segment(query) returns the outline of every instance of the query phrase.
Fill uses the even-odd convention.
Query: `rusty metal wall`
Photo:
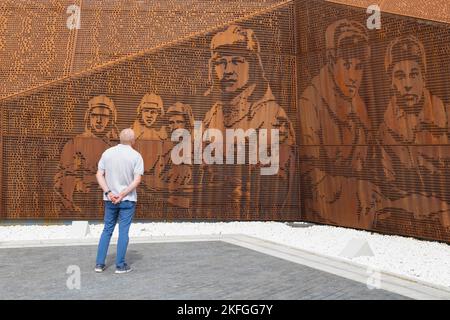
[[[62,0],[44,1],[29,7],[29,1],[2,1],[0,20],[0,54],[3,79],[1,90],[0,182],[0,218],[8,219],[101,219],[103,210],[100,191],[94,176],[101,153],[118,142],[118,131],[131,126],[138,134],[136,149],[143,155],[145,163],[144,180],[138,191],[138,218],[165,220],[302,220],[445,241],[450,241],[450,147],[449,143],[450,67],[450,30],[448,24],[382,12],[381,30],[368,30],[366,9],[323,0],[203,1],[118,1],[74,1],[82,8],[81,29],[67,30],[66,23],[68,2]],[[194,120],[202,121],[204,129],[280,129],[280,169],[276,175],[262,177],[259,165],[174,165],[169,155],[175,146],[170,140],[170,132],[180,124],[192,132]],[[234,76],[245,78],[245,85],[236,89],[220,69],[227,64],[235,65]],[[45,28],[36,33],[35,25]],[[19,23],[13,23],[21,11]]]
[[[3,208],[1,216],[7,219],[43,218],[50,219],[102,219],[102,194],[94,178],[98,161],[103,151],[117,143],[119,130],[129,127],[134,128],[139,138],[135,147],[144,156],[145,168],[144,180],[138,191],[138,218],[156,219],[273,220],[300,220],[298,183],[296,173],[297,161],[295,141],[296,101],[294,6],[292,2],[269,1],[257,2],[233,1],[235,8],[229,8],[230,2],[216,1],[221,15],[210,9],[211,1],[199,1],[194,6],[204,5],[207,15],[212,11],[210,25],[196,26],[189,12],[182,14],[169,5],[164,10],[170,17],[176,12],[180,24],[189,23],[193,32],[174,39],[175,35],[167,34],[169,40],[148,40],[149,49],[135,54],[131,47],[127,47],[128,34],[116,35],[115,45],[102,45],[113,60],[105,64],[91,64],[96,59],[90,52],[86,61],[83,55],[93,41],[83,26],[78,32],[77,42],[74,61],[75,69],[85,71],[10,96],[0,101],[5,118],[2,128],[3,150]],[[173,165],[170,155],[175,143],[170,141],[170,133],[174,128],[171,123],[181,119],[184,126],[192,132],[193,120],[204,121],[204,129],[213,128],[224,130],[225,126],[237,129],[279,128],[281,133],[279,174],[262,177],[260,165]],[[224,56],[248,62],[247,69],[240,67],[235,72],[249,79],[244,87],[227,93],[221,88],[224,79],[218,77],[217,70]],[[217,112],[223,106],[240,110],[230,118]],[[91,16],[82,14],[81,25],[93,24]],[[156,119],[145,118],[149,109],[156,110]],[[161,6],[161,1],[151,1],[152,5]],[[247,14],[238,11],[240,7],[247,8]],[[100,55],[100,60],[107,59],[108,55]],[[132,26],[135,20],[125,22]],[[128,49],[131,53],[122,58]],[[181,6],[182,1],[173,1]]]
[[[403,16],[418,18],[434,21],[438,21],[446,23],[450,23],[450,3],[446,0],[398,0],[394,1],[384,0],[327,0],[327,2],[341,3],[341,4],[358,7],[365,9],[373,5],[378,5],[383,12],[398,14],[398,15]]]
[[[238,0],[221,1],[209,0],[172,0],[168,1],[152,0],[25,0],[1,0],[0,5],[0,54],[1,68],[0,97],[5,97],[114,61],[120,58],[175,41],[233,21],[285,2],[281,0],[252,0],[248,1]],[[71,8],[75,4],[81,11],[80,29],[66,27],[74,15]]]
[[[369,17],[364,8],[314,1],[298,1],[296,6],[298,26],[298,114],[300,133],[299,143],[303,218],[309,221],[445,241],[450,241],[450,152],[449,137],[450,69],[449,65],[450,43],[450,28],[447,24],[382,13],[381,29],[368,30],[366,23]]]

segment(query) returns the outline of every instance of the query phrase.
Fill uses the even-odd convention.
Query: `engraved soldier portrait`
[[[137,110],[137,118],[133,124],[132,128],[136,135],[136,141],[143,140],[165,140],[167,137],[166,129],[163,124],[164,114],[164,110],[163,101],[161,97],[153,93],[148,93],[142,98]]]
[[[242,213],[253,211],[270,211],[276,207],[280,210],[288,199],[291,191],[293,174],[295,170],[295,136],[292,125],[285,111],[277,102],[265,74],[262,62],[260,44],[253,30],[237,25],[231,25],[224,30],[214,35],[211,41],[211,57],[209,63],[209,75],[211,87],[206,94],[215,102],[204,118],[204,129],[216,129],[221,131],[224,137],[226,129],[258,130],[263,129],[280,129],[280,170],[276,176],[268,177],[261,177],[255,166],[249,165],[227,166],[223,167],[217,166],[205,167],[205,177],[211,185],[224,184],[228,190],[224,195],[230,198],[228,202],[234,203]],[[227,141],[223,143],[236,143],[233,141]]]
[[[190,105],[181,102],[177,102],[169,107],[165,116],[168,134],[168,138],[164,143],[163,149],[158,164],[157,172],[158,178],[169,193],[168,202],[175,206],[187,209],[191,207],[191,199],[194,188],[193,181],[193,169],[191,164],[174,164],[172,160],[172,151],[177,142],[171,141],[172,133],[178,129],[186,129],[192,136],[194,128],[194,116]]]
[[[445,176],[449,174],[450,152],[448,145],[449,141],[448,130],[448,116],[446,108],[442,100],[431,93],[427,86],[427,61],[425,48],[420,40],[411,34],[393,39],[387,48],[385,58],[385,67],[393,94],[390,100],[379,129],[379,137],[382,147],[381,160],[388,198],[383,206],[403,210],[411,214],[415,219],[425,219],[434,217],[439,220],[443,227],[450,231],[450,208],[447,202],[442,200],[442,186],[448,185]]]
[[[54,188],[60,199],[64,208],[72,211],[81,212],[86,201],[85,195],[91,192],[95,193],[97,189],[95,174],[97,170],[98,161],[102,153],[108,148],[116,144],[118,137],[118,130],[116,126],[117,118],[117,111],[113,101],[104,95],[100,95],[89,100],[87,109],[84,116],[84,132],[76,136],[65,144],[62,150],[57,173],[54,178]]]
[[[342,19],[333,23],[326,28],[325,41],[326,65],[322,67],[319,74],[313,78],[310,84],[302,93],[299,104],[300,114],[300,164],[302,176],[302,189],[305,193],[304,203],[306,216],[326,223],[365,228],[372,228],[376,217],[377,204],[381,199],[380,191],[366,176],[368,149],[368,144],[372,141],[371,128],[366,105],[360,94],[366,68],[371,56],[371,50],[366,28],[358,22]]]
[[[136,141],[134,148],[145,158],[144,166],[143,187],[144,191],[149,192],[164,189],[163,181],[159,177],[159,160],[163,153],[163,146],[168,137],[166,129],[164,105],[161,96],[151,93],[147,93],[142,98],[137,108],[137,117],[131,128],[133,129],[136,135]]]

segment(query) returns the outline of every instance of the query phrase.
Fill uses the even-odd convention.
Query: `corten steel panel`
[[[80,0],[36,1],[25,1],[5,0],[0,2],[0,67],[2,80],[0,84],[0,98],[39,84],[70,74],[73,47],[75,43],[75,31],[68,29],[66,25],[67,16],[66,11],[68,6],[72,4],[79,4]]]
[[[379,5],[382,12],[393,13],[405,16],[415,17],[425,19],[443,22],[450,23],[450,2],[447,0],[394,0],[396,1],[388,0],[326,0],[329,2],[341,3],[341,4],[361,7],[363,8],[367,8],[372,5]]]
[[[366,23],[368,16],[364,9],[317,1],[298,1],[296,8],[298,35],[298,105],[302,214],[306,220],[329,224],[446,241],[450,241],[450,147],[449,140],[450,66],[450,25],[383,13],[381,30],[368,30]]]
[[[3,179],[5,210],[1,215],[5,218],[52,218],[83,219],[102,218],[102,194],[95,180],[98,160],[104,150],[117,143],[119,130],[132,126],[138,135],[136,147],[144,157],[145,173],[142,185],[138,189],[138,217],[152,219],[277,220],[300,220],[297,166],[296,129],[296,70],[294,16],[294,4],[290,3],[229,25],[213,29],[204,34],[143,53],[3,100],[0,105],[5,111],[4,146],[4,175]],[[280,169],[276,175],[261,176],[261,165],[173,165],[171,155],[174,144],[170,140],[170,133],[179,122],[192,133],[194,120],[203,121],[203,129],[217,129],[225,135],[225,128],[244,129],[280,129]],[[237,69],[230,72],[227,65]]]
[[[0,109],[0,187],[3,187],[3,168],[4,170],[3,163],[3,138],[4,118],[4,109],[2,106]],[[3,205],[3,191],[0,195],[0,217],[2,217],[5,211]]]
[[[74,61],[74,72],[79,72],[118,58],[198,33],[204,32],[209,29],[216,27],[284,2],[283,0],[246,1],[240,0],[225,1],[197,0],[174,0],[170,1],[148,0],[143,1],[127,0],[104,0],[100,1],[82,1],[82,20],[83,26],[78,33],[77,44]]]
[[[119,130],[131,126],[140,135],[136,147],[143,154],[146,164],[144,181],[139,190],[138,217],[156,219],[275,220],[300,220],[300,207],[303,218],[310,221],[446,241],[450,241],[449,184],[450,169],[449,118],[450,91],[449,82],[450,30],[449,25],[383,13],[381,30],[366,30],[366,10],[322,1],[298,1],[275,7],[278,1],[260,2],[267,12],[220,27],[219,16],[235,17],[230,7],[210,11],[209,31],[196,35],[197,31],[206,30],[192,23],[192,29],[183,26],[177,41],[172,42],[175,29],[164,29],[168,38],[151,37],[155,48],[122,59],[125,54],[147,48],[146,44],[126,39],[123,34],[142,36],[136,23],[120,25],[120,18],[129,13],[138,22],[141,12],[131,5],[129,12],[115,2],[94,4],[89,8],[86,20],[94,26],[92,32],[84,30],[77,33],[77,47],[72,47],[71,71],[102,66],[11,97],[1,101],[2,113],[2,218],[66,218],[73,219],[102,218],[101,193],[94,179],[98,158],[105,149],[116,143]],[[204,128],[270,128],[279,128],[281,133],[280,170],[276,176],[261,176],[258,165],[173,165],[169,154],[175,145],[167,139],[179,120],[190,131],[194,120],[202,120]],[[221,74],[228,63],[236,66],[233,76],[248,75],[247,87],[237,96],[234,81],[229,81]],[[99,25],[105,13],[100,9],[104,4],[119,25],[107,23],[108,32],[102,37]],[[259,5],[240,3],[251,12]],[[190,23],[188,17],[177,15],[184,26]],[[173,2],[176,8],[183,8],[179,2]],[[25,42],[31,37],[22,33]]]
[[[138,52],[225,24],[236,19],[241,18],[286,1],[278,0],[229,0],[225,1],[205,0],[173,0],[169,1],[151,0],[19,0],[1,0],[0,5],[0,54],[2,82],[0,84],[0,97],[4,97],[69,76]],[[80,22],[80,29],[68,29],[67,24],[73,14],[67,9],[75,4],[81,9]]]

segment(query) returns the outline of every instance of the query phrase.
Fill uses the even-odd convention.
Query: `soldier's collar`
[[[230,101],[230,105],[237,105],[243,102],[246,102],[248,99],[253,93],[256,87],[256,84],[252,84],[245,89],[238,95],[235,97]]]

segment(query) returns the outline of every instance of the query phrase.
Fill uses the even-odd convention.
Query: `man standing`
[[[120,144],[105,151],[102,155],[98,165],[97,180],[104,193],[105,209],[105,225],[100,239],[97,256],[95,271],[100,272],[105,271],[105,262],[110,240],[117,222],[119,220],[119,236],[117,248],[116,263],[116,273],[126,273],[132,270],[125,262],[125,257],[129,239],[128,235],[130,226],[135,212],[137,197],[136,188],[140,184],[142,176],[144,172],[144,164],[142,156],[136,151],[132,147],[135,141],[134,131],[131,129],[124,129],[120,134]]]

